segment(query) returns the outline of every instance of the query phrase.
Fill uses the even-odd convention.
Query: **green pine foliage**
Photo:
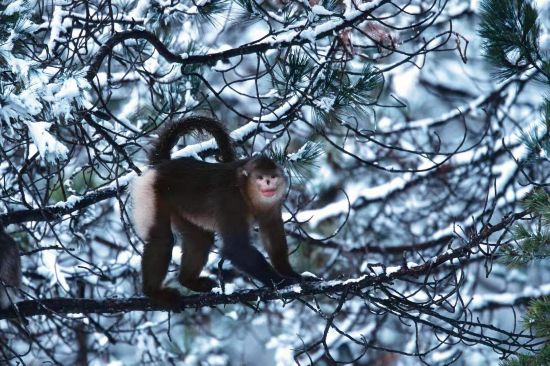
[[[351,77],[349,70],[342,69],[339,64],[327,70],[322,84],[316,91],[316,97],[311,104],[314,120],[317,126],[329,126],[335,121],[342,121],[351,117],[358,120],[369,120],[369,116],[372,107],[378,100],[384,80],[382,74],[374,67],[370,65],[366,65],[358,74]]]
[[[550,333],[550,303],[549,298],[542,298],[544,299],[536,300],[532,301],[526,314],[524,320],[527,325],[532,325],[537,335],[547,337]]]
[[[312,178],[315,174],[315,170],[318,166],[316,163],[317,158],[321,156],[324,151],[322,145],[317,142],[307,141],[296,153],[289,155],[285,165],[294,177],[296,177],[298,182],[302,183]]]
[[[524,206],[532,213],[534,219],[529,223],[538,222],[538,225],[517,224],[514,228],[512,236],[516,244],[504,247],[502,254],[502,261],[512,266],[524,265],[535,260],[542,260],[550,257],[550,197],[544,190],[540,189],[531,193],[524,202]],[[535,228],[530,227],[535,225]]]
[[[513,266],[525,265],[536,260],[544,260],[550,258],[550,197],[544,190],[537,190],[530,195],[524,204],[532,213],[534,218],[532,222],[537,222],[535,230],[523,224],[519,224],[514,228],[513,239],[518,244],[504,247],[501,258],[506,263]],[[541,347],[537,353],[519,356],[502,362],[501,366],[533,366],[550,365],[550,298],[543,298],[531,301],[523,318],[525,328],[530,329],[542,342]]]
[[[550,365],[550,345],[545,345],[536,356],[532,356],[522,355],[514,359],[508,360],[500,364],[503,366],[539,366]]]
[[[479,33],[482,38],[485,58],[496,68],[495,75],[501,79],[509,78],[520,74],[529,69],[535,68],[540,79],[548,83],[550,74],[550,63],[541,54],[539,47],[540,27],[538,21],[538,13],[532,2],[524,0],[484,0],[481,5],[481,21]],[[533,191],[524,201],[524,206],[531,214],[531,219],[515,226],[512,235],[512,243],[503,247],[501,251],[501,260],[511,266],[522,266],[534,261],[547,260],[550,256],[550,194],[541,188]],[[550,365],[550,299],[542,298],[531,301],[523,318],[525,328],[530,330],[541,340],[540,349],[535,354],[524,354],[502,361],[501,366],[533,366]],[[542,106],[542,122],[524,130],[520,139],[528,150],[527,163],[538,164],[543,160],[547,161],[550,156],[550,101],[546,100]]]
[[[230,6],[230,2],[226,0],[210,0],[201,5],[196,7],[198,16],[201,22],[207,22],[213,24],[215,23],[215,18],[220,15],[226,12],[229,6]]]
[[[516,358],[508,360],[502,363],[503,366],[535,366],[550,365],[550,344],[548,340],[550,336],[550,298],[545,297],[545,298],[534,300],[530,302],[528,309],[524,317],[524,323],[526,328],[531,328],[538,337],[546,340],[537,354],[533,355],[521,355]]]
[[[347,69],[344,63],[337,63],[327,64],[319,81],[316,85],[311,84],[312,74],[316,67],[313,58],[295,47],[290,51],[285,59],[279,62],[275,69],[271,81],[279,96],[287,96],[296,93],[302,93],[308,89],[311,96],[308,101],[308,105],[311,109],[316,126],[325,126],[330,125],[335,121],[340,121],[352,117],[358,120],[367,120],[372,108],[378,100],[384,80],[381,72],[376,68],[367,64],[363,69],[357,72]]]
[[[521,141],[528,150],[528,159],[529,163],[534,164],[544,161],[546,162],[550,161],[550,102],[547,98],[542,105],[541,110],[542,120],[534,124],[531,128],[522,131],[521,136]]]
[[[301,184],[313,177],[317,166],[316,161],[324,152],[322,145],[317,142],[308,141],[297,151],[295,153],[287,155],[284,150],[274,146],[269,153],[269,156],[283,166],[290,174],[292,181]]]
[[[503,248],[501,259],[506,263],[512,266],[526,265],[535,260],[544,260],[550,258],[550,195],[541,188],[532,192],[524,202],[524,206],[532,213],[532,220],[528,224],[517,224],[512,234],[515,245],[509,245]],[[544,298],[531,301],[523,318],[524,324],[527,329],[531,329],[535,335],[541,339],[543,343],[539,351],[535,354],[524,355],[504,361],[501,366],[531,366],[550,365],[550,299]]]
[[[9,71],[14,78],[16,73],[12,73],[10,69],[10,58],[14,56],[18,56],[27,51],[30,42],[28,40],[39,27],[30,19],[29,15],[22,12],[27,4],[21,7],[22,10],[7,14],[3,13],[7,8],[7,4],[0,3],[0,71],[3,72]]]
[[[273,86],[278,89],[279,95],[287,95],[293,91],[307,87],[311,79],[311,74],[314,70],[314,66],[309,56],[297,49],[291,49],[285,60],[277,65],[272,80]]]
[[[537,11],[529,1],[519,0],[487,0],[482,2],[480,15],[481,21],[479,34],[483,39],[483,49],[486,57],[497,69],[496,76],[503,79],[510,77],[536,65],[540,60],[538,48],[540,29],[537,19]]]

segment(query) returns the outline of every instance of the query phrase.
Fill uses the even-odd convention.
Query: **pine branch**
[[[532,67],[544,72],[537,64],[542,64],[538,50],[540,27],[537,21],[538,13],[529,1],[507,0],[485,0],[481,5],[481,10],[480,14],[481,20],[479,35],[484,39],[482,46],[486,57],[497,69],[496,75],[503,79],[508,78]]]
[[[533,229],[523,224],[516,224],[513,230],[512,237],[517,244],[509,244],[503,247],[501,261],[511,266],[524,265],[532,261],[545,259],[550,257],[550,233],[549,229],[550,221],[550,196],[543,189],[537,189],[530,193],[523,202],[523,205],[533,216],[530,221],[540,218],[543,225]]]

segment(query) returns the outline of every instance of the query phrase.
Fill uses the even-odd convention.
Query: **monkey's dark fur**
[[[9,235],[5,233],[4,228],[0,222],[0,308],[5,308],[11,305],[12,301],[16,300],[16,288],[21,286],[22,279],[20,253],[18,245]]]
[[[286,238],[281,217],[281,207],[286,191],[287,183],[281,168],[269,158],[261,156],[235,161],[235,154],[230,137],[217,121],[203,117],[192,117],[175,122],[162,131],[150,155],[151,169],[137,180],[133,187],[134,219],[138,233],[146,241],[142,261],[143,289],[145,294],[160,302],[173,302],[180,299],[176,291],[162,286],[172,254],[172,227],[183,235],[183,251],[178,281],[191,290],[208,292],[217,284],[213,279],[199,276],[214,242],[214,231],[222,238],[222,255],[229,260],[238,268],[268,286],[285,286],[302,280],[289,264]],[[224,163],[208,163],[190,158],[170,159],[170,151],[180,136],[196,130],[207,131],[215,137]],[[273,268],[258,250],[251,245],[249,229],[252,222],[258,223],[262,240],[271,260]]]

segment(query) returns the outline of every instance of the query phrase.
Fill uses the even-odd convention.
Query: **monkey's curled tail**
[[[155,165],[165,160],[170,160],[170,152],[177,142],[180,137],[193,131],[209,132],[215,139],[224,162],[231,162],[236,160],[235,152],[233,147],[231,138],[227,132],[218,121],[207,117],[197,116],[180,119],[171,123],[159,133],[159,137],[156,141],[149,157],[149,161],[151,165]]]

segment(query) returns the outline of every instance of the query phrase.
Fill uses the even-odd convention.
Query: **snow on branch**
[[[405,173],[389,181],[374,187],[363,187],[352,192],[344,199],[330,203],[323,207],[310,210],[302,210],[293,217],[299,222],[306,222],[314,228],[328,219],[347,214],[350,209],[355,210],[386,199],[391,196],[417,186],[427,179],[438,174],[437,170],[419,171],[414,173]],[[475,154],[470,150],[457,153],[449,160],[453,170],[457,170],[467,166],[475,166],[483,162],[489,154],[496,157],[508,152],[505,146],[516,146],[512,151],[517,163],[513,160],[504,162],[492,168],[494,173],[499,178],[494,182],[498,192],[489,191],[490,199],[495,198],[496,193],[503,193],[513,178],[519,167],[518,163],[524,160],[527,152],[526,147],[520,144],[520,135],[510,135],[495,144],[491,152],[488,147],[483,147],[477,150]],[[519,197],[523,197],[531,188],[527,188],[512,193]],[[292,214],[285,213],[283,217],[285,221],[292,219]],[[447,235],[452,232],[452,224],[448,231],[440,235]],[[422,169],[421,165],[418,169]]]
[[[61,160],[66,158],[70,150],[47,131],[51,126],[53,124],[46,122],[27,122],[26,124],[29,130],[29,133],[41,157],[45,160],[51,163],[55,163],[57,159]]]
[[[473,100],[469,103],[439,116],[435,118],[423,118],[418,120],[395,123],[387,120],[377,133],[380,135],[388,135],[397,134],[416,129],[423,129],[432,128],[467,114],[473,113],[499,95],[509,87],[514,85],[518,82],[525,82],[532,78],[536,71],[531,70],[519,76],[513,77],[501,83],[493,90]],[[384,126],[392,127],[390,128],[392,129],[384,130]]]
[[[65,215],[67,215],[107,199],[112,198],[121,193],[128,182],[121,179],[118,183],[118,187],[112,184],[104,188],[101,188],[82,196],[71,196],[65,201],[61,202],[41,208],[21,210],[0,214],[0,221],[5,225],[34,221],[52,221],[60,218]]]
[[[265,52],[271,49],[301,45],[313,42],[317,39],[323,38],[337,33],[343,29],[364,20],[377,8],[389,2],[388,0],[378,0],[361,4],[355,9],[347,12],[343,15],[337,15],[317,26],[306,27],[300,31],[296,30],[285,30],[257,43],[246,44],[230,49],[203,55],[179,55],[170,51],[154,33],[143,29],[134,29],[117,32],[101,47],[93,58],[86,77],[90,82],[95,78],[104,59],[111,53],[115,46],[129,39],[142,39],[147,41],[155,48],[157,52],[169,62],[185,65],[194,64],[205,64],[234,57]]]
[[[470,310],[475,310],[479,311],[484,310],[507,306],[513,306],[521,304],[527,304],[530,300],[545,297],[550,295],[550,284],[544,284],[537,288],[529,286],[519,293],[502,293],[498,294],[494,293],[488,294],[475,294],[473,299],[469,307]]]

